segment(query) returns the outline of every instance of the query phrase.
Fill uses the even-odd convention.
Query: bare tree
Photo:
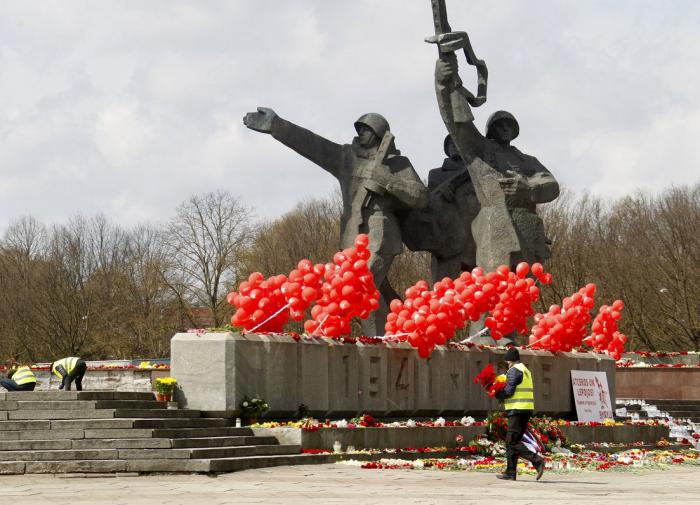
[[[238,277],[242,262],[241,253],[248,244],[252,233],[250,224],[252,213],[238,198],[227,192],[218,191],[201,195],[195,195],[179,206],[167,229],[167,238],[170,254],[165,276],[170,287],[177,296],[181,305],[185,309],[192,326],[196,325],[193,309],[204,306],[209,309],[215,326],[221,325],[229,311],[225,303],[225,296]]]

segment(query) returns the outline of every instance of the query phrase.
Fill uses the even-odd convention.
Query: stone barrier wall
[[[88,370],[83,378],[82,385],[85,390],[102,390],[148,392],[153,391],[155,378],[171,375],[169,370],[131,369],[115,369],[111,370],[104,369],[100,370]],[[35,391],[58,390],[61,381],[58,377],[47,370],[33,370],[38,382]]]
[[[647,399],[663,399],[696,400],[700,398],[700,368],[631,368],[618,368],[616,376],[617,394],[619,398]]]
[[[464,350],[438,346],[429,360],[421,359],[415,350],[406,343],[391,343],[375,345],[347,344],[329,339],[295,340],[290,336],[243,335],[228,333],[179,334],[171,340],[171,374],[180,384],[175,398],[185,407],[239,416],[238,406],[245,396],[264,398],[270,406],[267,418],[292,417],[300,404],[306,405],[313,416],[320,417],[348,417],[364,412],[380,417],[482,415],[499,407],[499,402],[489,398],[481,386],[473,383],[473,378],[490,362],[500,371],[505,371],[504,349],[474,347]],[[606,371],[613,403],[615,402],[615,362],[609,357],[587,353],[561,353],[555,356],[545,351],[521,351],[522,359],[532,371],[535,384],[537,412],[564,416],[575,411],[571,389],[570,369]]]

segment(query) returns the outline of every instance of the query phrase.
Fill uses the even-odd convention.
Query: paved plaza
[[[544,503],[571,504],[615,503],[619,505],[644,503],[651,504],[693,503],[697,498],[700,470],[696,468],[676,468],[666,471],[651,471],[642,473],[588,472],[561,474],[546,474],[539,483],[530,475],[517,482],[501,482],[492,473],[400,470],[368,470],[342,465],[283,467],[251,470],[210,477],[199,475],[162,475],[158,476],[82,477],[40,475],[0,476],[0,488],[6,501],[30,504],[74,505],[83,503],[120,505],[161,504],[213,505],[222,504],[348,504],[361,505],[384,504],[465,504],[540,504]]]

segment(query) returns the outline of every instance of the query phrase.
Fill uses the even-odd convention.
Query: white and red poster
[[[608,385],[607,376],[605,372],[599,372],[575,370],[571,370],[572,385],[576,407],[578,420],[585,422],[594,421],[601,422],[605,419],[614,417]]]

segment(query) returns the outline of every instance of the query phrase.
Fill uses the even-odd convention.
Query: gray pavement
[[[665,471],[650,471],[642,473],[582,472],[562,475],[546,474],[539,483],[530,475],[516,482],[505,482],[495,479],[495,474],[422,470],[368,470],[342,465],[318,465],[283,467],[251,470],[211,477],[200,475],[178,475],[102,477],[81,478],[44,475],[0,476],[0,489],[5,502],[12,503],[60,505],[64,504],[161,505],[170,504],[205,505],[228,504],[346,504],[361,505],[384,504],[464,504],[487,505],[556,503],[561,504],[661,504],[694,503],[697,498],[700,468],[678,467]]]

